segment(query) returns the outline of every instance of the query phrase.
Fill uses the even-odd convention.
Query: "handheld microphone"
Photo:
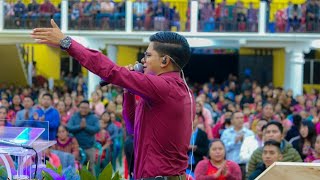
[[[142,64],[140,63],[138,63],[134,65],[134,71],[142,73],[144,72],[143,68],[144,68]]]
[[[27,145],[21,144],[16,143],[8,140],[0,140],[0,144],[4,144],[12,147],[21,147],[25,149],[34,149],[32,147]]]
[[[138,64],[135,64],[133,68],[134,70],[134,71],[142,73],[144,72],[143,68],[144,68],[142,64],[140,63],[136,63]],[[111,84],[109,82],[102,80],[99,82],[100,87],[107,86],[105,85]]]

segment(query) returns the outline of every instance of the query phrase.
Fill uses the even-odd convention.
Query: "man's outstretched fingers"
[[[59,29],[58,25],[57,25],[53,19],[51,19],[51,24],[53,28],[58,28]]]
[[[37,28],[33,29],[33,32],[51,32],[52,30],[52,28]]]

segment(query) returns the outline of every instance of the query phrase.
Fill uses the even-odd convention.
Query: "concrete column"
[[[132,32],[133,24],[133,16],[132,1],[126,1],[126,13],[125,17],[126,21],[125,26],[126,32]]]
[[[117,61],[117,55],[118,51],[117,46],[113,45],[107,45],[107,54],[111,61],[112,60],[115,64]]]
[[[100,77],[89,71],[88,76],[88,97],[91,97],[91,93],[96,90],[97,84],[98,86],[101,80],[102,82],[102,79]],[[113,45],[108,45],[107,48],[107,54],[111,61],[112,60],[115,64],[117,61],[117,47]],[[99,50],[99,46],[93,49],[98,50]],[[89,46],[92,50],[94,46],[94,45],[90,46]]]
[[[260,2],[259,15],[258,30],[259,34],[265,34],[266,32],[266,18],[268,18],[266,14],[267,8],[267,2],[263,1]]]
[[[31,61],[28,62],[28,67],[27,72],[28,70],[27,75],[28,80],[28,84],[31,88],[33,82],[32,81],[33,70],[34,66],[33,68],[33,62]]]
[[[303,93],[303,70],[305,61],[304,59],[304,55],[303,51],[295,50],[286,53],[286,64],[285,71],[286,69],[285,76],[285,89],[292,89],[293,91],[293,95],[295,96],[304,94]]]
[[[190,32],[197,32],[198,28],[197,30],[198,26],[198,17],[199,9],[198,5],[199,5],[198,1],[191,1],[191,8],[190,6],[191,10],[190,25]]]
[[[89,71],[88,74],[88,98],[92,97],[91,96],[91,93],[95,91],[97,86],[101,80],[101,78],[93,73]]]
[[[0,31],[2,31],[4,27],[4,20],[5,16],[4,11],[4,0],[0,0]]]
[[[68,0],[62,0],[61,5],[61,28],[62,32],[66,32],[68,29]]]

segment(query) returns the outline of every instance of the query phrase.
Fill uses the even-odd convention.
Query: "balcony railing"
[[[267,32],[276,33],[320,33],[320,25],[319,21],[320,13],[320,2],[315,0],[311,0],[309,1],[304,1],[300,3],[293,4],[292,2],[286,3],[271,3],[268,8],[267,15]]]
[[[190,32],[254,32],[263,33],[267,32],[272,33],[309,33],[320,32],[320,12],[319,14],[320,5],[319,1],[311,0],[299,4],[285,3],[270,3],[256,0],[252,1],[244,0],[237,1],[233,0],[216,0],[214,4],[195,1],[181,0],[162,0],[155,4],[151,0],[127,1],[123,0],[105,1],[75,0],[49,0],[49,4],[43,3],[46,1],[34,1],[40,4],[33,4],[26,0],[22,0],[20,4],[15,0],[0,0],[0,11],[3,15],[0,19],[0,29],[31,29],[37,27],[49,27],[52,17],[63,30],[127,31],[128,32],[169,30],[170,31]]]
[[[244,3],[243,1],[239,1],[234,4],[227,4],[223,2],[215,4],[207,3],[199,4],[199,22],[198,31],[207,32],[258,32],[259,6],[261,5],[258,3]]]

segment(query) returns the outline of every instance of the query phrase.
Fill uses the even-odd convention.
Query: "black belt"
[[[137,179],[140,180],[186,180],[186,175],[184,174],[185,175],[173,176],[160,176],[145,178]]]

